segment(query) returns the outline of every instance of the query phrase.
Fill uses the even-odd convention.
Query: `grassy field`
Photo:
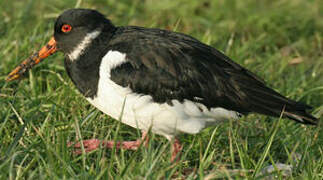
[[[109,150],[101,150],[79,156],[72,154],[66,143],[78,139],[96,138],[112,140],[135,140],[141,135],[138,131],[108,117],[94,108],[78,93],[64,70],[62,53],[54,55],[28,73],[23,80],[8,83],[4,81],[7,74],[22,60],[37,50],[48,41],[53,32],[53,25],[57,16],[65,9],[78,7],[98,9],[117,25],[132,25],[163,28],[186,33],[220,50],[236,61],[260,76],[273,88],[291,98],[313,105],[313,115],[323,118],[323,2],[319,0],[265,0],[261,1],[253,0],[237,1],[233,0],[203,1],[187,0],[96,0],[92,1],[70,0],[34,0],[18,1],[0,0],[0,175],[0,179],[176,179],[208,179],[221,178],[244,179],[262,179],[262,169],[272,164],[276,167],[280,163],[290,166],[292,170],[288,178],[295,179],[323,179],[323,141],[322,122],[317,126],[304,126],[286,119],[281,119],[252,114],[237,121],[225,123],[217,127],[208,128],[198,135],[180,135],[180,139],[184,144],[183,156],[180,162],[176,164],[170,163],[169,142],[163,137],[152,134],[148,148],[141,148],[137,151]],[[278,171],[273,174],[280,179],[286,178],[283,173]]]

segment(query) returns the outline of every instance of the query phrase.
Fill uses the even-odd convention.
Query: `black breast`
[[[93,41],[90,46],[86,48],[86,49],[78,59],[71,61],[67,56],[64,63],[66,70],[69,76],[79,91],[86,97],[94,98],[97,94],[99,78],[99,70],[102,59],[107,51],[104,44],[97,41]]]

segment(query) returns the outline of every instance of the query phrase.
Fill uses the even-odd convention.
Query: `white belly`
[[[147,131],[147,130],[151,129],[152,132],[163,135],[169,138],[180,132],[195,134],[208,126],[213,125],[231,118],[238,118],[238,113],[221,108],[213,108],[208,110],[204,105],[187,100],[182,103],[176,100],[172,100],[173,106],[166,103],[161,104],[153,102],[152,97],[148,95],[140,95],[132,92],[128,87],[126,88],[118,85],[110,79],[110,71],[115,67],[125,62],[125,55],[116,51],[109,51],[103,59],[100,68],[100,80],[99,80],[97,96],[94,98],[86,98],[90,103],[106,114],[132,127]]]

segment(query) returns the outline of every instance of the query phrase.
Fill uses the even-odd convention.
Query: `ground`
[[[182,159],[179,163],[173,164],[169,161],[170,155],[169,142],[163,137],[151,134],[147,149],[143,147],[136,151],[110,150],[99,150],[89,154],[73,155],[66,143],[77,139],[96,138],[112,140],[134,140],[140,136],[140,132],[114,120],[95,109],[78,93],[64,70],[62,53],[54,55],[28,73],[23,80],[8,83],[4,81],[7,74],[22,60],[38,49],[48,41],[53,32],[53,24],[56,18],[64,9],[78,7],[98,9],[117,25],[133,25],[168,29],[188,34],[220,50],[264,79],[270,87],[291,98],[314,106],[313,115],[322,119],[323,107],[323,2],[319,0],[280,0],[276,1],[268,0],[259,1],[255,0],[234,1],[234,0],[203,1],[185,0],[111,0],[107,1],[99,0],[89,1],[75,0],[42,0],[8,1],[0,0],[0,145],[0,179],[108,179],[106,177],[124,179],[206,179],[230,177],[236,179],[245,179],[262,178],[261,173],[265,167],[273,164],[276,169],[278,163],[289,165],[293,171],[287,177],[301,179],[323,179],[323,141],[322,122],[317,126],[305,126],[286,119],[275,118],[252,114],[237,121],[230,121],[216,127],[209,128],[197,135],[180,135],[180,139],[184,144]],[[278,178],[285,178],[283,173],[275,173]]]

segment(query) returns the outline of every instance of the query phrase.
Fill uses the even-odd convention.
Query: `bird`
[[[243,116],[253,113],[257,113],[270,116],[288,118],[300,123],[314,125],[318,123],[318,119],[307,111],[313,107],[286,97],[267,86],[263,80],[216,49],[186,34],[161,29],[132,26],[116,26],[100,12],[92,9],[78,9],[67,9],[56,19],[53,36],[47,44],[16,67],[7,77],[7,81],[19,79],[26,72],[49,56],[57,52],[61,52],[65,55],[64,65],[68,75],[78,90],[91,104],[104,113],[121,122],[142,131],[142,138],[135,141],[128,141],[118,142],[95,139],[83,140],[85,151],[89,152],[103,146],[109,148],[114,147],[128,149],[136,149],[148,140],[147,131],[163,136],[172,142],[171,149],[172,149],[171,160],[174,161],[183,148],[177,136],[183,133],[196,134],[208,127],[218,125],[231,119],[237,121]],[[80,151],[81,144],[76,142],[74,148]]]

